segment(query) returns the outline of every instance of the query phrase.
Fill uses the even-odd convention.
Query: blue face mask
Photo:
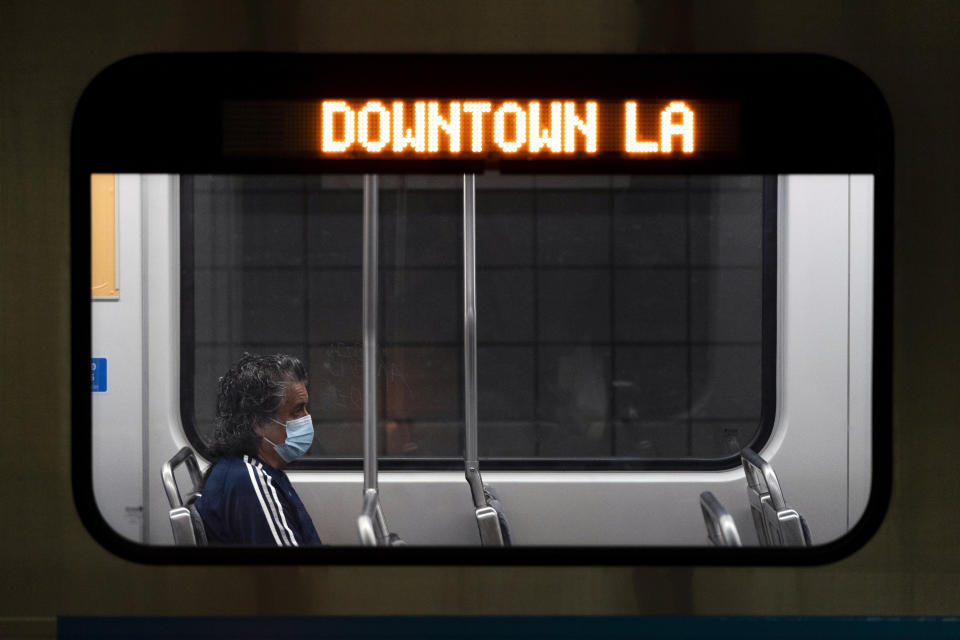
[[[272,445],[277,453],[284,462],[289,463],[303,455],[311,446],[314,435],[314,430],[311,416],[309,414],[300,418],[283,423],[270,419],[276,423],[285,426],[286,432],[286,438],[284,443],[280,445],[275,444],[264,436],[265,440]]]

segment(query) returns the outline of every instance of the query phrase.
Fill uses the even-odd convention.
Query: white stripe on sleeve
[[[295,537],[286,520],[282,504],[280,501],[270,475],[264,472],[263,471],[266,482],[266,484],[272,494],[273,498],[276,503],[283,529],[280,530],[282,534],[284,528],[293,546],[299,546]],[[262,471],[262,467],[258,463],[257,467]]]
[[[244,461],[247,467],[248,473],[255,493],[257,497],[277,546],[283,546],[275,528],[273,520],[267,508],[257,480],[254,476],[254,468],[249,461],[248,456],[244,455]]]
[[[253,463],[256,473],[257,479],[260,484],[260,488],[267,506],[273,519],[273,523],[282,541],[282,546],[291,546],[290,540],[282,527],[278,511],[279,505],[276,503],[267,486],[267,482],[268,476],[257,461]]]

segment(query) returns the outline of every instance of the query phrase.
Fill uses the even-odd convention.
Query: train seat
[[[700,505],[706,528],[709,541],[716,546],[729,547],[738,547],[742,545],[738,530],[734,519],[717,499],[711,491],[705,491],[700,494]]]
[[[810,533],[803,516],[793,509],[785,509],[777,511],[768,504],[764,509],[764,518],[767,523],[767,527],[772,533],[772,546],[810,546],[811,542]]]
[[[465,475],[469,487],[480,537],[481,546],[491,546],[502,547],[511,545],[509,527],[503,507],[495,490],[483,482],[476,462],[469,462],[465,465],[466,469]]]
[[[195,454],[190,447],[183,447],[169,460],[162,465],[161,474],[165,492],[170,506],[169,516],[176,546],[207,546],[207,540],[203,523],[194,503],[201,496],[200,489],[202,478]],[[185,464],[191,479],[192,488],[185,498],[181,495],[174,472],[180,464]]]
[[[487,507],[491,509],[495,512],[497,523],[498,523],[503,544],[502,546],[511,546],[511,540],[509,524],[501,502],[494,488],[488,485],[483,485],[483,491]]]
[[[763,546],[810,546],[813,541],[805,519],[796,510],[787,507],[777,476],[769,463],[752,449],[746,448],[741,453],[741,462],[746,475],[748,499],[759,542]]]
[[[397,534],[388,530],[380,503],[378,488],[365,488],[362,512],[357,521],[358,530],[360,541],[363,546],[406,546],[406,542]]]

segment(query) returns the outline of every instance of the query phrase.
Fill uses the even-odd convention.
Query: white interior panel
[[[872,449],[873,281],[874,183],[873,176],[854,175],[850,180],[850,355],[849,480],[849,527],[855,525],[865,511],[870,496],[872,471]]]
[[[146,480],[148,491],[145,501],[149,509],[147,525],[151,544],[172,544],[173,540],[168,515],[169,505],[163,489],[160,473],[161,465],[188,443],[181,424],[179,401],[179,363],[180,343],[179,320],[179,180],[176,176],[160,175],[145,175],[143,188],[145,231],[150,239],[145,258],[148,289],[147,304],[150,311],[146,334],[148,359],[145,365],[150,381],[147,404],[148,444],[149,467]]]
[[[815,543],[838,539],[847,529],[847,408],[848,280],[849,176],[788,176],[780,179],[779,196],[778,359],[777,417],[774,435],[761,452],[777,473],[787,504],[806,516]]]
[[[140,177],[123,175],[115,178],[115,200],[117,260],[119,299],[97,298],[92,303],[92,357],[107,359],[107,392],[92,392],[92,431],[93,483],[95,500],[104,518],[112,528],[127,538],[138,541],[143,541],[142,482],[142,399],[143,385],[142,353],[141,236]]]

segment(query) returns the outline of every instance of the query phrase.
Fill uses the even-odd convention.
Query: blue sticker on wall
[[[91,379],[93,392],[107,392],[107,358],[92,358],[91,363]]]

